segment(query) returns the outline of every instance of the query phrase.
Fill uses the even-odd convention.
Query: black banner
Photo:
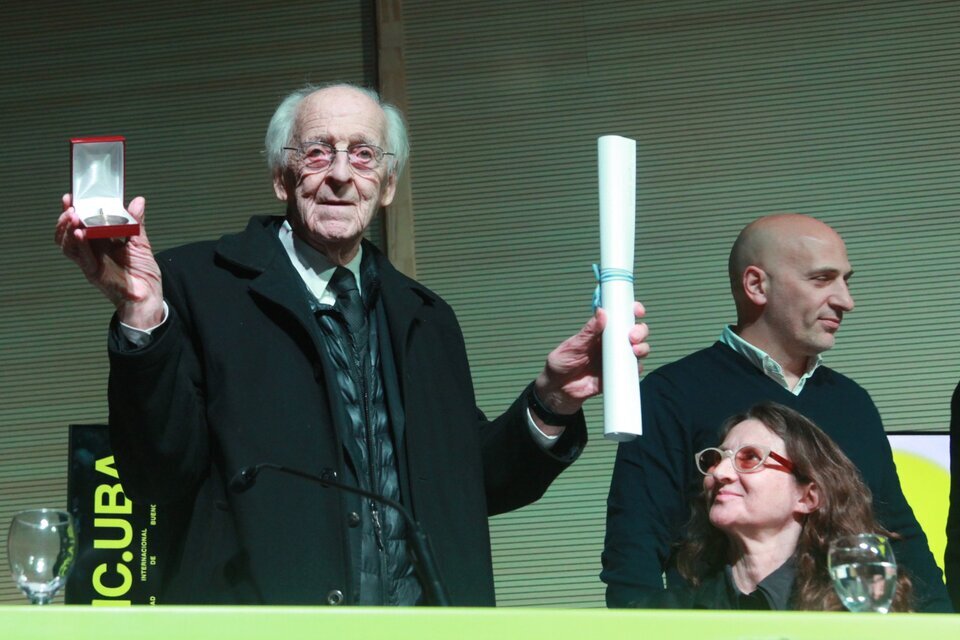
[[[65,600],[67,604],[117,605],[157,604],[164,563],[169,561],[164,551],[162,519],[156,505],[133,503],[124,493],[109,444],[107,425],[70,425],[69,441],[68,506],[75,520],[77,549],[75,565],[66,583]]]

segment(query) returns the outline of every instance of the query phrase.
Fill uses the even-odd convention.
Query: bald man
[[[683,526],[689,516],[689,500],[700,494],[702,477],[694,465],[694,453],[718,443],[718,429],[724,419],[762,401],[772,400],[797,410],[822,427],[857,465],[873,493],[877,520],[902,537],[894,546],[899,564],[909,570],[916,586],[917,611],[951,611],[942,579],[923,533],[903,495],[879,413],[867,392],[852,380],[822,364],[822,354],[833,346],[844,315],[855,308],[848,282],[853,273],[842,238],[831,227],[807,215],[783,214],[760,218],[743,229],[732,247],[728,267],[738,323],[724,328],[718,343],[660,368],[642,380],[644,436],[619,447],[608,502],[607,530],[601,578],[606,582],[608,607],[629,606],[650,589],[660,589],[680,578],[671,567],[673,544],[681,538]]]

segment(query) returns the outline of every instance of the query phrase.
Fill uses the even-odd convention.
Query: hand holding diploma
[[[555,413],[566,415],[576,413],[586,400],[603,391],[602,373],[603,369],[603,337],[605,328],[608,324],[608,313],[600,307],[578,333],[563,342],[549,354],[544,369],[535,381],[535,393]],[[645,323],[632,324],[627,334],[635,376],[643,367],[636,362],[649,354],[650,348],[646,341],[649,329]],[[632,313],[637,318],[642,318],[645,312],[640,302],[633,302]],[[538,426],[546,433],[552,435],[551,430],[538,422]]]
[[[535,382],[535,394],[549,409],[562,416],[576,413],[586,400],[604,391],[605,437],[616,440],[627,440],[641,433],[639,374],[643,366],[637,362],[648,355],[650,348],[646,341],[649,327],[634,320],[645,314],[642,304],[633,300],[636,142],[616,136],[605,136],[598,140],[600,185],[601,245],[600,289],[603,299],[593,317],[577,334],[563,342],[548,356],[546,366]],[[541,430],[551,435],[562,430],[546,427],[538,420]]]

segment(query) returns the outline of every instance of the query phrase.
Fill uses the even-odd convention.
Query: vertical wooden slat
[[[379,87],[382,98],[406,112],[408,108],[404,46],[403,0],[377,0],[378,52]],[[394,200],[384,213],[385,217],[387,254],[394,266],[410,277],[416,277],[415,232],[413,202],[411,184],[412,162],[408,161],[406,169],[399,179]]]

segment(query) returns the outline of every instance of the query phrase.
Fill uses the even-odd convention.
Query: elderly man
[[[125,489],[133,499],[169,505],[170,518],[184,526],[163,594],[164,602],[410,604],[424,602],[424,583],[415,573],[400,514],[382,504],[285,475],[261,473],[257,485],[241,495],[229,490],[230,480],[245,466],[267,461],[321,475],[403,502],[429,534],[453,605],[493,605],[494,595],[487,516],[534,502],[583,448],[587,437],[580,405],[599,391],[599,337],[606,319],[602,311],[548,356],[544,370],[501,417],[489,422],[477,409],[462,335],[451,308],[431,290],[397,272],[380,252],[361,237],[379,208],[390,203],[408,150],[402,115],[372,92],[345,84],[297,90],[280,104],[268,128],[266,147],[276,196],[286,204],[286,217],[253,217],[243,232],[153,255],[145,232],[123,244],[87,240],[68,195],[55,233],[63,251],[117,307],[110,335],[110,423],[112,444]],[[645,327],[637,324],[629,337],[636,356],[646,356]],[[128,212],[143,223],[144,200],[132,200]]]
[[[921,610],[950,611],[944,585],[922,531],[904,497],[878,411],[867,392],[850,379],[822,364],[822,353],[831,348],[844,315],[855,307],[847,282],[852,273],[843,239],[826,224],[805,215],[785,214],[760,218],[741,230],[729,258],[729,274],[737,312],[737,325],[725,327],[717,344],[657,369],[642,381],[644,436],[619,446],[608,502],[607,530],[601,578],[607,583],[608,606],[626,606],[640,598],[645,589],[662,589],[665,570],[667,582],[680,578],[671,569],[672,544],[679,540],[701,477],[694,464],[694,453],[715,444],[722,421],[761,401],[773,401],[797,410],[822,427],[859,468],[874,497],[875,513],[881,524],[901,537],[894,545],[899,563],[911,573]]]

